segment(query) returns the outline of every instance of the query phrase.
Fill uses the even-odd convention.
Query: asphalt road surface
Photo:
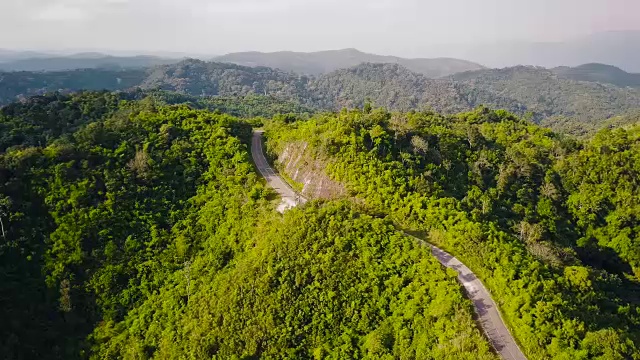
[[[511,335],[502,319],[494,302],[486,288],[470,269],[450,254],[441,249],[413,236],[405,234],[430,247],[433,255],[443,266],[454,269],[458,274],[458,279],[464,288],[473,305],[478,318],[478,322],[490,342],[496,351],[503,359],[516,360],[526,360],[526,358]],[[253,134],[251,151],[253,159],[260,173],[266,180],[269,186],[273,188],[281,197],[282,201],[277,210],[283,212],[287,209],[305,203],[307,200],[292,189],[269,165],[263,152],[261,131],[257,131]]]
[[[269,186],[273,188],[281,197],[281,202],[277,208],[280,213],[284,212],[285,210],[307,202],[307,200],[292,189],[270,166],[264,154],[262,146],[262,131],[256,131],[253,133],[251,150],[253,160],[259,172],[266,180]]]
[[[496,305],[489,293],[482,283],[470,269],[450,254],[441,249],[430,244],[426,244],[431,248],[432,253],[441,264],[457,271],[459,281],[463,286],[468,296],[473,303],[474,309],[478,317],[478,321],[482,329],[496,351],[503,359],[518,360],[526,360],[526,358],[510,333],[500,315]],[[418,241],[424,242],[418,238]]]

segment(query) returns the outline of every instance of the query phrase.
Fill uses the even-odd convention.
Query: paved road
[[[470,269],[450,254],[441,249],[416,238],[417,240],[430,246],[432,253],[441,264],[457,271],[459,281],[463,286],[468,296],[473,303],[475,311],[478,317],[478,321],[486,336],[490,341],[493,347],[503,359],[516,360],[525,360],[527,359],[518,346],[515,340],[510,333],[500,315],[496,305],[488,291],[481,282]]]
[[[260,173],[266,180],[269,186],[273,188],[281,197],[281,202],[277,209],[281,213],[290,208],[300,204],[306,203],[307,199],[296,193],[270,166],[262,150],[262,131],[254,131],[252,139],[252,144],[251,149],[252,157],[257,168]]]
[[[457,271],[458,279],[465,289],[467,294],[473,303],[475,311],[478,317],[478,321],[485,334],[497,352],[503,359],[514,360],[527,360],[521,351],[502,320],[495,303],[486,288],[470,269],[453,256],[441,249],[405,233],[405,234],[430,247],[433,254],[442,265]],[[269,165],[262,150],[262,131],[257,131],[253,133],[251,153],[256,166],[269,185],[276,190],[283,200],[278,210],[282,212],[286,209],[307,202],[305,198],[299,195],[284,181],[275,172]]]

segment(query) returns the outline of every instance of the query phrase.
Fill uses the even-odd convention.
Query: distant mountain
[[[33,51],[17,51],[4,49],[0,49],[0,63],[8,62],[13,61],[31,58],[37,58],[50,57],[52,55]]]
[[[576,66],[589,63],[599,63],[612,65],[633,73],[640,73],[640,31],[615,31],[595,34],[561,42],[550,42],[532,43],[518,42],[491,44],[468,47],[446,47],[436,50],[440,53],[476,61],[490,67],[508,67],[516,65],[533,65],[551,68],[562,66]]]
[[[264,66],[299,73],[313,75],[319,75],[340,69],[354,66],[364,63],[386,63],[399,64],[415,72],[420,73],[430,78],[436,78],[453,74],[459,72],[483,69],[482,65],[464,60],[449,58],[419,59],[408,59],[392,56],[386,56],[364,53],[354,49],[324,51],[307,53],[286,51],[269,53],[253,52],[232,53],[215,58],[214,61],[232,63],[247,66]]]
[[[231,97],[258,94],[282,101],[298,104],[303,107],[325,110],[338,110],[343,107],[361,107],[366,101],[393,110],[432,109],[446,113],[468,110],[481,105],[508,110],[555,129],[582,136],[604,126],[631,123],[640,109],[640,89],[570,78],[578,76],[565,69],[551,70],[539,67],[521,66],[502,69],[485,69],[460,73],[445,78],[433,79],[396,64],[367,63],[317,76],[308,76],[266,67],[252,67],[190,59],[174,64],[158,66],[150,70],[125,70],[119,71],[99,69],[62,72],[22,72],[0,73],[0,105],[34,94],[57,90],[104,89],[121,90],[138,87],[147,90],[163,90],[204,97],[217,96]],[[607,120],[622,115],[618,120]]]
[[[182,59],[171,59],[152,56],[137,56],[125,57],[111,56],[98,53],[82,53],[69,56],[43,57],[31,57],[8,62],[0,63],[0,71],[59,71],[79,69],[97,68],[114,69],[126,69],[145,68],[165,64],[178,63]]]
[[[365,63],[346,69],[341,69],[319,77],[310,83],[308,91],[314,95],[314,103],[323,108],[338,109],[345,107],[362,107],[365,102],[371,102],[375,105],[395,110],[432,109],[442,112],[451,113],[462,111],[475,107],[475,104],[468,101],[465,88],[448,79],[431,79],[397,64]],[[500,103],[507,106],[508,99],[501,99]]]
[[[321,109],[336,110],[345,107],[361,107],[366,101],[395,110],[406,110],[420,108],[431,108],[445,112],[455,112],[469,109],[476,106],[466,100],[466,89],[448,79],[431,79],[397,64],[365,63],[346,69],[342,69],[316,77],[306,76],[267,67],[251,67],[225,63],[207,62],[196,60],[188,60],[177,64],[156,67],[141,84],[141,88],[148,90],[156,89],[203,96],[244,96],[252,94],[261,94],[283,99],[294,100],[301,104]],[[499,103],[504,107],[515,108],[508,98],[500,98]]]
[[[589,131],[607,119],[640,108],[640,90],[624,88],[600,83],[570,80],[557,75],[552,71],[544,68],[523,66],[501,69],[488,69],[457,74],[445,79],[429,79],[396,64],[362,64],[353,68],[340,70],[322,76],[310,83],[310,92],[316,96],[315,102],[323,107],[338,108],[345,106],[361,106],[367,99],[376,105],[399,110],[428,108],[447,113],[462,111],[482,105],[506,109],[520,115],[531,114],[533,120],[553,127],[557,123],[569,121],[584,126]],[[571,129],[574,134],[583,133],[578,129]]]
[[[572,80],[597,82],[612,84],[622,87],[640,87],[640,74],[629,73],[617,67],[604,64],[593,63],[589,64],[586,64],[575,67],[558,67],[551,70],[559,76]]]
[[[531,114],[532,120],[553,127],[560,127],[576,134],[583,134],[596,128],[609,118],[640,109],[640,90],[593,82],[572,80],[559,75],[550,69],[523,66],[501,69],[489,69],[460,73],[441,79],[431,79],[397,64],[364,63],[350,68],[337,70],[317,77],[304,76],[264,67],[248,67],[229,64],[189,60],[178,64],[157,67],[142,84],[142,88],[170,90],[197,95],[245,95],[255,93],[293,100],[305,105],[323,109],[335,110],[344,107],[361,107],[366,101],[395,110],[403,110],[431,108],[446,113],[463,111],[482,105],[506,109],[520,115]]]
[[[540,67],[526,66],[519,66],[509,68],[484,70],[453,75],[451,79],[467,87],[469,94],[489,94],[508,97],[521,104],[526,112],[531,112],[535,120],[551,127],[558,128],[557,124],[569,122],[574,123],[579,123],[579,128],[591,130],[607,119],[633,110],[640,109],[640,90],[593,82],[572,80],[557,74],[551,70]],[[481,96],[476,98],[473,102],[491,105],[494,99]],[[571,130],[570,132],[577,134],[581,131]]]
[[[156,89],[174,91],[199,96],[215,96],[219,95],[228,96],[242,96],[250,94],[257,94],[270,95],[287,98],[305,98],[307,85],[309,78],[305,76],[289,73],[266,67],[249,67],[225,63],[207,62],[193,59],[189,59],[176,64],[155,67],[139,86],[144,89]]]
[[[70,92],[82,90],[123,90],[132,88],[137,86],[145,79],[147,74],[145,70],[117,70],[95,69],[83,69],[79,70],[56,72],[0,72],[0,106],[34,95],[39,95],[53,91]]]

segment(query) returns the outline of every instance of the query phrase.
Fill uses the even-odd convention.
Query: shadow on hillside
[[[36,259],[28,260],[19,248],[12,247],[0,250],[0,317],[2,325],[0,329],[0,357],[4,359],[72,359],[78,357],[81,351],[86,350],[86,344],[84,340],[91,331],[93,325],[84,320],[82,315],[77,315],[75,309],[67,313],[60,310],[58,299],[60,295],[58,290],[47,287],[45,283],[45,277]],[[74,303],[74,308],[81,306]]]
[[[603,247],[590,246],[586,247],[578,247],[576,250],[581,261],[585,264],[595,268],[604,270],[610,273],[617,274],[622,276],[625,274],[633,274],[632,267],[616,253],[613,249]]]

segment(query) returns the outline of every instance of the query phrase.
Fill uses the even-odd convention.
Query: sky
[[[598,32],[618,30],[640,30],[640,0],[635,0],[0,0],[0,48],[59,51],[88,50],[112,50],[142,52],[177,52],[207,54],[221,54],[238,51],[276,51],[281,50],[310,51],[345,48],[354,48],[375,53],[405,56],[425,56],[432,49],[449,44],[478,44],[511,41],[543,42],[564,40]]]

